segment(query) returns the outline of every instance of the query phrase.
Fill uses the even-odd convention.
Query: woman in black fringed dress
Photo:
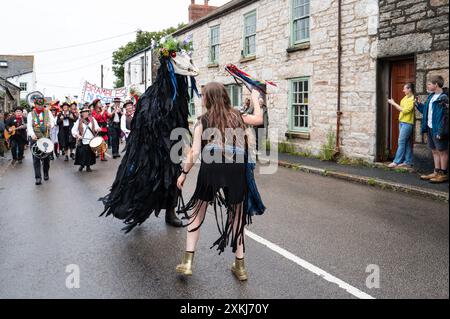
[[[201,153],[201,164],[195,192],[192,198],[180,213],[184,213],[189,220],[186,249],[182,263],[175,268],[178,273],[188,276],[192,275],[192,263],[200,233],[200,228],[203,224],[207,208],[211,204],[214,208],[217,224],[220,231],[220,238],[214,243],[213,247],[217,246],[221,254],[227,246],[231,246],[236,256],[236,260],[232,267],[232,271],[237,278],[242,281],[248,280],[244,262],[244,232],[246,224],[252,221],[247,211],[249,185],[247,181],[248,145],[250,134],[245,125],[259,125],[264,121],[258,99],[260,93],[253,89],[252,98],[255,108],[255,114],[242,116],[232,106],[224,85],[217,83],[210,83],[202,89],[203,103],[207,110],[206,114],[200,117],[194,131],[194,137],[192,149],[188,154],[182,173],[177,182],[177,186],[182,189],[187,175]],[[235,130],[230,133],[229,129]]]

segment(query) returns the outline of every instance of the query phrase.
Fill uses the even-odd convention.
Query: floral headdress
[[[193,49],[192,37],[190,36],[184,40],[180,41],[175,38],[171,36],[167,36],[160,39],[159,43],[153,39],[152,40],[151,48],[153,50],[157,49],[160,57],[176,57],[177,52],[185,52],[191,56]]]

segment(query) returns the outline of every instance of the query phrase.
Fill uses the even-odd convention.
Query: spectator
[[[399,119],[399,130],[398,149],[394,161],[389,166],[389,168],[404,167],[413,167],[413,157],[412,142],[414,128],[415,114],[414,104],[415,104],[415,88],[413,83],[408,83],[404,85],[403,92],[405,96],[401,101],[399,106],[393,99],[389,99],[388,103],[395,107],[400,112]]]
[[[448,148],[449,144],[448,127],[448,92],[443,90],[444,84],[444,80],[442,76],[432,76],[427,84],[427,89],[430,94],[424,104],[417,101],[416,106],[419,111],[423,114],[422,127],[422,133],[427,134],[428,144],[432,152],[434,161],[435,169],[432,174],[421,176],[421,179],[430,181],[432,183],[443,183],[448,181]]]

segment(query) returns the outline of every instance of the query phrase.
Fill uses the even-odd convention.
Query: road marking
[[[364,292],[350,285],[336,277],[317,267],[295,255],[275,244],[247,230],[245,231],[246,235],[250,238],[263,245],[266,246],[273,251],[292,261],[300,266],[305,269],[311,272],[328,281],[337,285],[352,295],[360,299],[375,299],[375,298]]]
[[[105,154],[108,158],[112,158],[113,157],[109,154],[105,152]]]

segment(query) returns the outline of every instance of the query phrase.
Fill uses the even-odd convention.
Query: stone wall
[[[379,46],[378,53],[379,57],[383,57],[400,56],[410,54],[416,55],[416,84],[418,93],[422,95],[426,95],[426,82],[428,76],[438,74],[442,75],[445,79],[447,86],[449,82],[449,21],[448,17],[449,9],[449,0],[380,0],[380,5]]]
[[[224,66],[228,63],[234,63],[259,79],[276,81],[278,88],[269,88],[268,103],[270,127],[278,130],[278,135],[275,140],[284,141],[289,130],[289,111],[290,79],[306,76],[310,77],[311,88],[309,105],[311,125],[309,139],[295,139],[291,141],[301,150],[309,150],[316,155],[324,143],[329,129],[336,131],[337,81],[337,38],[338,14],[337,1],[327,0],[311,1],[311,26],[310,43],[294,50],[288,50],[290,43],[290,0],[261,0],[201,25],[178,36],[193,35],[194,49],[194,60],[200,68],[201,74],[198,79],[199,86],[214,80],[228,85],[235,82],[224,71]],[[343,0],[342,15],[342,43],[343,47],[342,66],[342,110],[343,114],[341,132],[342,151],[345,155],[371,160],[375,158],[376,110],[376,60],[378,13],[378,0]],[[243,48],[243,15],[255,9],[257,10],[257,40],[256,59],[248,61],[241,61],[241,52]],[[220,23],[220,51],[219,66],[209,66],[208,47],[208,28]],[[196,99],[197,115],[201,112],[200,100]]]

